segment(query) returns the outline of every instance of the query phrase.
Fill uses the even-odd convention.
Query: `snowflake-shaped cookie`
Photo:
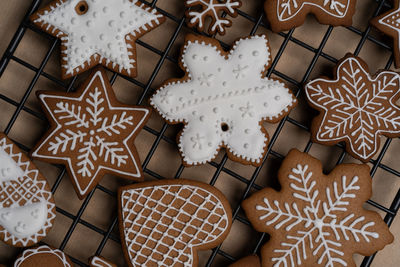
[[[263,266],[323,266],[327,267],[342,266],[355,266],[352,256],[355,252],[364,255],[371,255],[393,241],[393,237],[384,221],[377,213],[363,209],[362,205],[372,196],[371,183],[368,165],[348,164],[339,165],[327,176],[322,173],[322,165],[317,159],[293,149],[283,162],[278,174],[279,179],[282,189],[278,192],[269,188],[264,189],[254,194],[242,204],[248,218],[257,231],[270,233],[271,239],[263,247],[261,251]]]
[[[355,11],[356,0],[266,0],[265,7],[265,12],[267,13],[267,17],[271,25],[271,29],[275,32],[286,30],[290,30],[291,28],[299,26],[303,24],[307,15],[311,12],[320,23],[336,26],[350,26],[352,23],[352,17]]]
[[[138,155],[132,141],[144,125],[149,116],[150,110],[146,108],[124,105],[118,102],[115,97],[104,70],[97,68],[77,93],[48,93],[42,92],[39,97],[52,125],[51,129],[33,151],[32,156],[35,158],[45,160],[51,163],[60,163],[66,165],[71,179],[79,197],[83,198],[94,188],[105,173],[112,173],[128,179],[142,180],[142,172]]]
[[[320,111],[320,115],[313,120],[312,130],[313,141],[324,144],[332,145],[344,140],[347,144],[347,151],[356,158],[366,162],[374,156],[380,147],[380,134],[390,137],[400,136],[400,109],[395,103],[399,99],[400,75],[391,71],[382,71],[374,79],[369,75],[367,64],[360,59],[349,54],[338,64],[335,81],[322,78],[314,80],[306,84],[305,88],[309,103],[315,108]]]
[[[212,20],[209,26],[208,30],[208,34],[214,34],[217,32],[223,36],[226,32],[225,28],[232,26],[232,21],[222,16],[224,11],[232,17],[237,17],[237,9],[241,7],[241,0],[225,0],[221,1],[217,0],[185,0],[185,4],[188,9],[185,15],[189,18],[188,25],[191,27],[197,27],[199,31],[203,31],[205,27],[205,23],[208,16]]]
[[[207,38],[188,35],[181,59],[181,67],[188,74],[182,79],[168,82],[158,90],[151,100],[152,106],[170,123],[185,122],[185,127],[179,138],[179,148],[185,165],[193,165],[202,164],[213,159],[221,146],[226,146],[229,158],[243,163],[259,166],[262,162],[268,142],[267,131],[262,127],[261,121],[277,122],[287,114],[296,105],[296,100],[287,88],[281,82],[262,77],[270,61],[270,53],[266,36],[254,36],[238,40],[229,53],[223,51],[218,41]]]
[[[393,51],[395,60],[395,64],[396,68],[400,68],[400,0],[396,0],[392,2],[394,3],[394,8],[383,14],[379,16],[372,19],[371,24],[379,30],[393,38],[394,42]]]
[[[78,74],[99,64],[103,65],[115,71],[134,78],[137,74],[136,67],[136,56],[135,41],[141,36],[164,22],[165,18],[153,9],[136,0],[56,0],[30,17],[32,21],[48,33],[61,39],[62,43],[62,55],[61,59],[62,67],[62,75],[64,79]]]

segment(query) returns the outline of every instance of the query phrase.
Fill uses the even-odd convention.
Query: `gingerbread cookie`
[[[131,106],[122,104],[116,99],[104,69],[97,68],[79,90],[75,93],[51,92],[39,92],[38,96],[41,101],[44,110],[51,124],[51,128],[33,150],[32,157],[52,163],[66,164],[69,175],[78,195],[82,199],[96,186],[105,173],[111,173],[129,179],[137,181],[142,180],[142,172],[139,157],[134,146],[134,139],[145,124],[151,111],[147,108]]]
[[[147,266],[181,266],[194,267],[198,265],[197,251],[210,249],[222,243],[229,232],[232,222],[230,205],[222,193],[214,187],[203,183],[181,179],[175,179],[141,183],[119,189],[119,213],[121,237],[126,258],[130,267]]]
[[[228,266],[231,267],[261,267],[260,258],[256,255],[251,255],[246,257],[245,257],[241,259],[230,265]]]
[[[394,8],[383,14],[379,16],[372,19],[371,24],[385,34],[393,38],[394,43],[393,48],[394,57],[394,61],[396,68],[400,68],[400,25],[399,21],[400,17],[400,0],[394,0]]]
[[[62,58],[61,56],[62,74],[64,79],[74,76],[100,64],[124,75],[135,77],[137,73],[136,52],[135,43],[136,39],[165,21],[165,17],[138,0],[116,0],[112,1],[106,0],[87,1],[83,0],[56,0],[46,7],[40,10],[30,17],[33,23],[48,33],[61,39]]]
[[[280,121],[297,103],[295,98],[283,83],[262,76],[270,64],[270,53],[266,35],[246,37],[237,41],[230,52],[224,52],[217,40],[188,34],[182,53],[180,64],[181,68],[186,71],[186,75],[181,79],[168,80],[156,93],[151,99],[151,104],[167,122],[173,124],[184,122],[185,126],[178,138],[179,148],[184,164],[188,166],[206,163],[215,158],[220,148],[225,146],[230,159],[260,167],[266,151],[268,142],[268,135],[261,123],[264,121],[274,123]]]
[[[18,147],[2,133],[0,133],[0,239],[9,245],[17,247],[22,247],[31,246],[37,243],[45,237],[52,227],[55,217],[55,206],[52,194],[46,180],[40,173],[36,167]]]
[[[308,14],[313,14],[320,23],[335,26],[352,26],[352,18],[355,12],[356,0],[266,0],[265,5],[265,11],[272,30],[272,31],[277,32],[288,30],[303,24]]]
[[[95,256],[91,258],[90,263],[90,267],[117,267],[116,265],[103,258],[98,256]]]
[[[311,81],[304,86],[310,105],[321,113],[313,120],[311,129],[313,141],[321,144],[332,145],[342,141],[347,142],[346,150],[353,156],[365,162],[369,161],[378,151],[380,142],[379,134],[389,137],[400,137],[400,108],[395,104],[399,97],[400,75],[391,71],[381,71],[374,77],[369,76],[367,64],[359,58],[349,54],[341,60],[336,68],[336,76],[333,81],[326,78],[321,78]]]
[[[226,31],[225,28],[232,26],[232,21],[223,16],[224,12],[232,17],[236,17],[238,15],[237,10],[242,4],[240,0],[226,0],[222,1],[214,0],[185,0],[185,4],[187,9],[186,13],[186,17],[189,19],[188,24],[189,27],[197,27],[198,31],[203,31],[205,29],[206,19],[210,17],[211,22],[208,28],[207,33],[211,35],[217,33],[217,32],[222,35],[225,35]]]
[[[44,267],[48,266],[55,267],[72,267],[74,266],[68,256],[64,254],[61,250],[57,249],[49,248],[51,247],[45,245],[39,247],[25,250],[19,258],[15,262],[13,267]]]
[[[364,255],[371,255],[393,241],[393,237],[388,228],[378,213],[364,209],[363,205],[372,195],[371,179],[368,166],[364,164],[343,164],[338,166],[328,175],[322,174],[322,165],[320,161],[307,154],[292,149],[284,160],[278,174],[279,181],[282,189],[278,192],[270,188],[266,188],[254,194],[242,203],[243,208],[252,225],[257,231],[270,233],[271,238],[261,249],[262,266],[355,266],[352,255],[356,253]]]

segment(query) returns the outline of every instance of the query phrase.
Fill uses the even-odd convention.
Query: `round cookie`
[[[282,189],[278,192],[271,188],[267,188],[260,190],[244,201],[242,205],[246,214],[256,231],[269,233],[271,238],[261,249],[262,266],[306,266],[344,266],[355,267],[352,255],[356,253],[367,256],[371,255],[393,242],[393,236],[385,223],[378,213],[364,209],[363,204],[372,196],[372,184],[368,166],[364,164],[340,164],[328,175],[323,174],[321,162],[306,153],[302,153],[297,150],[291,150],[283,162],[277,175]]]
[[[18,257],[14,264],[14,267],[43,267],[47,266],[56,267],[72,267],[74,266],[68,256],[61,251],[57,249],[50,248],[50,247],[45,245],[39,247],[25,250],[22,255]]]
[[[52,35],[61,39],[61,55],[62,75],[64,79],[74,76],[100,64],[116,72],[132,77],[137,76],[136,47],[135,41],[141,36],[165,21],[165,17],[148,6],[137,0],[60,0],[56,0],[34,14],[30,17],[31,21],[43,30]]]
[[[391,138],[400,136],[400,108],[396,103],[400,96],[400,75],[392,71],[382,71],[373,76],[368,73],[368,66],[362,59],[351,54],[347,54],[338,64],[334,72],[336,77],[332,80],[322,77],[308,82],[305,86],[305,90],[309,104],[321,113],[312,122],[311,130],[313,142],[329,145],[334,145],[342,141],[346,143],[346,151],[354,157],[366,162],[370,160],[377,152],[380,147],[380,134]]]
[[[260,166],[266,152],[269,140],[267,132],[261,122],[277,123],[298,103],[290,91],[282,82],[264,77],[264,73],[270,64],[270,51],[266,35],[245,37],[235,42],[232,48],[229,52],[224,51],[217,40],[188,34],[181,55],[180,66],[187,73],[183,78],[168,80],[151,98],[150,103],[167,122],[171,124],[184,123],[184,128],[177,138],[179,149],[184,165],[189,166],[203,164],[214,159],[222,147],[226,148],[227,155],[232,160],[255,166]]]
[[[0,132],[0,239],[11,246],[18,247],[25,247],[34,245],[44,238],[53,226],[56,213],[53,196],[47,181],[42,175],[37,168],[23,152],[4,134]]]
[[[335,26],[352,26],[352,18],[355,12],[356,4],[356,0],[266,0],[264,7],[268,20],[270,24],[272,31],[277,32],[288,30],[303,24],[308,14],[313,14],[320,23]]]
[[[243,258],[228,266],[231,267],[261,267],[260,258],[256,255],[251,255]]]
[[[229,233],[232,221],[232,213],[229,203],[221,192],[214,187],[203,183],[182,179],[172,179],[140,183],[120,188],[118,193],[119,205],[119,222],[122,244],[126,260],[131,267],[144,266],[181,266],[194,267],[198,266],[198,258],[197,251],[211,249],[221,244]]]

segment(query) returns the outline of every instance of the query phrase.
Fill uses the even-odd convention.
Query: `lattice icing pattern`
[[[38,14],[33,21],[51,33],[61,38],[64,48],[62,52],[63,63],[62,67],[67,77],[75,75],[85,70],[90,65],[97,63],[101,63],[120,72],[124,72],[128,75],[133,76],[136,72],[136,57],[134,47],[134,40],[157,26],[164,21],[164,17],[153,9],[137,0],[89,0],[85,1],[75,0],[61,1],[57,1],[50,5],[50,9]],[[81,14],[77,10],[82,2],[86,3],[87,13]]]
[[[35,166],[24,156],[14,144],[1,134],[0,137],[0,239],[11,245],[20,247],[32,245],[44,238],[51,227],[55,216],[55,207],[54,202],[46,181],[39,173]]]
[[[203,188],[191,185],[170,184],[123,190],[121,196],[123,233],[125,237],[125,244],[132,266],[193,266],[197,258],[195,250],[214,242],[226,234],[230,224],[226,210],[218,197]]]
[[[268,142],[266,132],[261,125],[261,121],[277,122],[295,106],[296,100],[283,83],[262,76],[270,61],[270,53],[266,36],[262,35],[242,39],[236,42],[229,54],[224,54],[218,44],[211,40],[203,41],[194,36],[189,36],[183,51],[181,62],[182,67],[186,70],[188,79],[170,82],[159,89],[151,99],[151,103],[166,120],[171,123],[184,122],[185,126],[183,131],[179,138],[179,148],[184,161],[188,165],[202,164],[213,159],[218,152],[219,147],[223,146],[227,148],[230,157],[256,166],[260,165]]]

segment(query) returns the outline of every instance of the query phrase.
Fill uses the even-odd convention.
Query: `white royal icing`
[[[222,8],[228,10],[228,13],[232,14],[236,14],[236,9],[240,6],[240,2],[236,0],[227,0],[224,2],[220,2],[213,0],[186,0],[186,5],[198,5],[202,6],[202,11],[194,10],[190,10],[188,14],[190,19],[190,24],[198,24],[199,28],[203,28],[206,17],[210,16],[212,17],[211,32],[215,32],[217,31],[221,33],[225,33],[225,27],[231,23],[229,20],[222,16],[223,12],[219,12],[222,14],[219,14],[218,9]]]
[[[307,165],[298,164],[289,175],[290,187],[294,200],[289,202],[275,200],[271,203],[266,196],[262,205],[256,205],[256,209],[260,212],[266,212],[258,218],[268,226],[272,225],[276,229],[283,229],[288,232],[293,228],[297,229],[295,234],[289,233],[278,248],[274,249],[271,259],[275,267],[284,266],[299,266],[308,258],[316,256],[318,265],[327,267],[338,266],[347,266],[347,262],[343,258],[342,243],[348,241],[359,243],[360,241],[371,242],[375,239],[379,238],[379,234],[369,229],[376,224],[372,221],[367,221],[365,217],[348,211],[352,200],[356,198],[356,193],[360,191],[359,176],[353,176],[349,182],[346,176],[342,176],[341,183],[334,182],[325,189],[325,193],[319,191],[318,182],[321,177],[315,178]],[[345,214],[343,219],[338,214]],[[311,253],[307,252],[308,248]]]
[[[400,75],[394,72],[388,71],[380,72],[378,76],[372,78],[370,74],[366,71],[354,57],[350,57],[342,62],[337,68],[337,80],[316,79],[305,85],[305,91],[310,102],[324,110],[324,116],[315,138],[319,141],[339,141],[345,138],[348,140],[351,150],[359,157],[363,159],[367,159],[374,155],[378,150],[377,141],[380,133],[400,134],[400,108],[393,103],[393,98],[397,96],[397,92],[400,82]],[[328,90],[324,90],[317,84],[321,82],[328,83],[332,85]],[[335,84],[340,81],[344,81],[339,88],[334,88]],[[364,79],[368,79],[372,84],[371,88],[367,86]],[[326,121],[332,125],[323,127]],[[353,141],[354,136],[358,136],[357,140]],[[335,115],[327,116],[334,111]],[[376,126],[381,128],[376,130]],[[385,107],[386,103],[390,106]]]
[[[29,259],[30,257],[43,256],[48,255],[54,257],[56,257],[59,261],[59,263],[63,264],[63,267],[72,267],[69,263],[66,256],[61,250],[57,249],[52,249],[49,247],[45,245],[39,247],[30,249],[26,249],[20,257],[15,261],[14,266],[14,267],[18,267],[22,264],[23,264],[25,260]]]
[[[126,34],[130,34],[134,37],[157,26],[163,16],[151,8],[136,0],[87,0],[88,8],[87,13],[80,15],[76,12],[75,7],[81,0],[68,0],[51,7],[51,11],[40,15],[34,22],[48,24],[47,27],[54,26],[54,30],[59,30],[59,35],[67,35],[62,37],[62,41],[66,43],[67,48],[63,57],[68,64],[62,66],[67,74],[73,75],[85,68],[85,63],[90,63],[90,56],[95,55],[96,59],[100,56],[100,61],[104,58],[108,63],[113,62],[113,69],[117,64],[120,72],[124,69],[129,75],[134,67],[135,60],[132,57],[132,46],[126,43],[125,38],[131,38]]]
[[[315,1],[293,0],[278,0],[277,5],[277,13],[279,21],[287,21],[295,17],[303,8],[310,7],[316,7],[322,10],[329,15],[339,19],[344,18],[347,14],[350,4],[350,0],[319,0]]]
[[[92,267],[112,267],[112,265],[107,262],[99,257],[96,256],[92,258],[91,263],[90,263]]]
[[[121,195],[122,218],[125,243],[131,263],[134,267],[145,266],[152,266],[156,263],[158,267],[179,266],[193,266],[194,260],[194,248],[216,241],[226,232],[229,227],[227,213],[218,197],[200,187],[192,185],[180,185],[163,185],[124,190]],[[168,252],[162,254],[156,248],[168,248]],[[186,211],[189,206],[195,209],[192,214]],[[167,224],[163,223],[164,218],[172,222]],[[176,225],[181,225],[182,229],[176,228]],[[148,244],[155,243],[154,248]],[[159,227],[166,230],[160,232]],[[182,241],[190,239],[189,243]],[[162,260],[155,260],[161,256]],[[179,210],[174,205],[180,206]],[[167,240],[173,240],[172,244]],[[196,230],[191,234],[192,229]],[[146,252],[150,250],[150,255]],[[179,257],[173,255],[180,255]]]
[[[199,41],[189,42],[184,46],[182,61],[190,80],[183,82],[179,81],[170,83],[159,89],[151,99],[151,103],[165,119],[171,122],[182,122],[186,124],[182,134],[179,139],[179,147],[185,162],[191,165],[201,164],[211,160],[217,153],[217,149],[223,144],[236,156],[250,162],[257,163],[261,161],[268,139],[261,130],[260,121],[267,119],[276,119],[285,112],[296,102],[289,90],[280,82],[264,78],[262,74],[270,59],[266,36],[254,36],[247,39],[240,39],[234,46],[226,59],[215,46]]]
[[[5,152],[3,148],[0,148],[0,183],[15,180],[19,177],[23,176],[23,172],[16,162]]]
[[[398,40],[400,40],[400,7],[397,9],[385,16],[380,19],[379,18],[379,23],[388,27],[392,29],[397,32],[398,35],[397,36]],[[398,42],[398,48],[396,49],[400,49],[400,42]]]
[[[37,169],[29,170],[31,162],[22,160],[22,153],[14,153],[13,144],[8,144],[5,138],[0,139],[0,169],[7,169],[6,173],[1,175],[0,184],[0,224],[4,229],[0,230],[5,236],[3,241],[11,241],[11,245],[19,245],[26,246],[29,242],[37,243],[40,237],[44,237],[48,228],[52,226],[51,222],[56,215],[52,211],[55,205],[50,200],[52,193],[45,189],[46,181],[37,180],[39,173]],[[23,206],[19,203],[24,202]]]
[[[142,125],[149,114],[149,110],[144,108],[126,107],[115,107],[111,104],[106,87],[104,78],[101,71],[97,71],[92,77],[90,81],[79,98],[54,95],[39,95],[42,101],[52,118],[57,124],[56,128],[38,147],[32,154],[33,157],[52,159],[62,159],[68,162],[71,167],[72,178],[78,189],[80,195],[85,195],[97,176],[100,170],[106,170],[127,176],[136,178],[141,176],[140,167],[127,143]],[[133,117],[128,115],[124,112],[119,117],[111,111],[137,111],[143,112],[143,116],[137,125],[133,125]],[[77,168],[73,168],[70,157],[56,155],[60,152],[67,152],[65,151],[77,152],[77,157],[79,161]],[[120,143],[115,141],[114,137],[120,133],[120,129],[125,129],[129,126],[133,131]],[[57,104],[58,109],[52,110],[48,105],[45,100],[51,98],[59,100]],[[113,164],[116,168],[111,168],[100,164],[96,165],[95,162],[99,157],[105,162]],[[90,179],[86,187],[82,187],[79,182],[78,175]],[[49,145],[48,150],[52,155],[38,154],[43,145]],[[97,79],[101,80],[101,88],[96,87],[94,92],[90,92],[93,86],[92,83]],[[129,172],[124,170],[124,165],[129,164],[134,164],[135,172]],[[59,129],[66,126],[71,126],[58,136],[54,137]],[[73,100],[82,104],[82,106],[72,104],[71,106],[63,100]],[[72,119],[64,125],[60,124],[59,119],[70,118]],[[83,143],[85,146],[77,151],[76,146],[77,143]],[[98,148],[99,154],[94,153],[94,148]],[[55,140],[49,142],[50,138]],[[90,104],[86,108],[83,106]],[[103,106],[106,102],[106,108]]]

